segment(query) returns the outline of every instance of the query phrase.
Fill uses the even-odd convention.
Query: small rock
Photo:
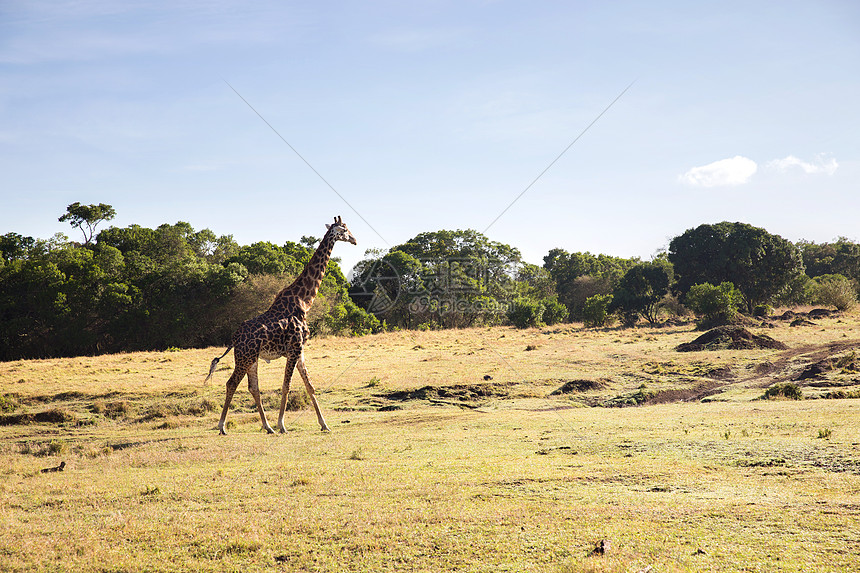
[[[493,377],[492,376],[487,374],[483,376],[483,380],[488,381],[493,379]]]

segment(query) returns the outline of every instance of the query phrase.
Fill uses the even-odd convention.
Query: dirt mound
[[[807,313],[807,317],[811,319],[817,319],[828,318],[836,315],[839,312],[830,311],[832,310],[818,308],[812,310]]]
[[[786,345],[766,335],[756,335],[741,326],[729,325],[713,328],[689,343],[685,343],[675,347],[678,352],[731,349],[758,349],[762,348],[777,349],[787,349]]]
[[[0,416],[0,426],[18,425],[34,423],[44,423],[59,424],[78,421],[74,413],[63,408],[53,408],[44,412],[32,413],[24,413],[5,415]]]
[[[586,392],[593,390],[597,390],[605,388],[607,385],[600,381],[580,379],[565,382],[562,386],[550,393],[551,396]]]
[[[736,377],[732,370],[730,366],[724,366],[722,367],[717,367],[710,370],[705,373],[705,376],[712,379],[725,381],[735,379]]]
[[[810,320],[815,320],[834,317],[839,315],[839,312],[821,308],[811,309],[809,312],[795,312],[788,310],[778,316],[772,317],[777,320],[789,321],[793,321],[792,326],[794,326],[796,321],[798,325],[807,325],[812,324]]]
[[[425,386],[420,389],[396,391],[375,395],[375,397],[396,401],[425,400],[455,400],[465,402],[475,401],[488,398],[505,397],[509,395],[509,387],[505,384],[498,384],[488,383],[486,384],[467,384],[444,386]]]
[[[823,375],[827,372],[833,369],[833,363],[831,359],[826,359],[809,365],[794,379],[798,381],[817,378]]]

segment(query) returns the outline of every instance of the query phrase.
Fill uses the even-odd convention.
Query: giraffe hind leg
[[[274,431],[267,421],[261,399],[258,378],[258,362],[254,362],[249,368],[247,373],[248,377],[248,384],[249,390],[255,402],[262,424],[262,428],[268,433],[273,435]]]
[[[298,369],[304,383],[308,395],[314,408],[322,431],[326,432],[330,431],[324,419],[315,396],[315,390],[310,381],[308,373],[305,364],[303,353],[299,357],[297,364]]]
[[[226,393],[224,405],[218,425],[218,430],[221,435],[226,435],[225,426],[227,415],[231,401],[240,382],[245,375],[247,370],[247,366],[240,365],[237,360],[236,367],[226,383]]]
[[[287,356],[287,363],[282,390],[281,401],[278,418],[278,428],[281,433],[286,433],[286,428],[284,422],[286,408],[290,387],[291,380],[297,360],[297,356],[291,354]]]

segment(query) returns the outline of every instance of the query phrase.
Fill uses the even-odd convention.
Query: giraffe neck
[[[302,308],[306,313],[311,306],[318,292],[327,268],[335,241],[335,234],[330,230],[323,238],[310,260],[301,273],[291,285],[283,290],[278,296],[278,300],[284,295],[291,295],[297,297]]]

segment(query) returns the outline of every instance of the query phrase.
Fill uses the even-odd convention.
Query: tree
[[[588,252],[569,253],[562,249],[557,248],[549,251],[548,255],[544,257],[544,268],[548,271],[554,282],[559,301],[567,307],[571,320],[580,320],[584,318],[585,301],[592,296],[611,294],[626,271],[640,262],[638,258],[624,259],[603,254],[595,255]]]
[[[640,315],[644,317],[653,325],[657,323],[658,317],[659,304],[669,287],[669,275],[665,267],[660,264],[648,263],[637,265],[629,269],[620,280],[613,293],[613,299],[609,311],[619,310],[624,318],[624,323],[628,326],[634,325]]]
[[[0,258],[8,260],[24,259],[32,250],[36,244],[35,238],[30,237],[26,237],[16,233],[8,233],[0,237]]]
[[[82,205],[79,201],[67,206],[67,212],[58,219],[61,222],[69,221],[72,226],[78,228],[83,234],[85,239],[84,244],[88,246],[92,239],[97,225],[103,221],[111,220],[115,217],[116,213],[115,209],[110,205],[102,203],[95,205]]]
[[[447,327],[463,327],[481,322],[485,324],[499,321],[508,303],[517,297],[516,270],[521,260],[518,249],[491,240],[474,230],[440,231],[422,233],[386,252],[379,251],[366,253],[366,258],[353,269],[350,294],[356,304],[384,319],[389,325],[408,328],[424,324]]]
[[[670,241],[668,258],[674,267],[677,293],[685,295],[694,284],[732,282],[742,294],[747,311],[751,313],[757,305],[768,303],[788,289],[793,280],[804,272],[800,249],[778,235],[769,234],[766,230],[743,223],[722,222],[714,225],[704,224],[688,231]]]
[[[811,278],[826,275],[839,274],[849,279],[860,281],[860,244],[851,241],[845,237],[841,237],[834,242],[818,244],[811,242],[802,241],[798,243],[806,270],[806,274]]]
[[[270,242],[258,242],[247,246],[240,247],[237,254],[227,259],[226,263],[235,262],[241,263],[251,274],[279,274],[286,273],[297,275],[302,271],[302,265],[280,247]]]

